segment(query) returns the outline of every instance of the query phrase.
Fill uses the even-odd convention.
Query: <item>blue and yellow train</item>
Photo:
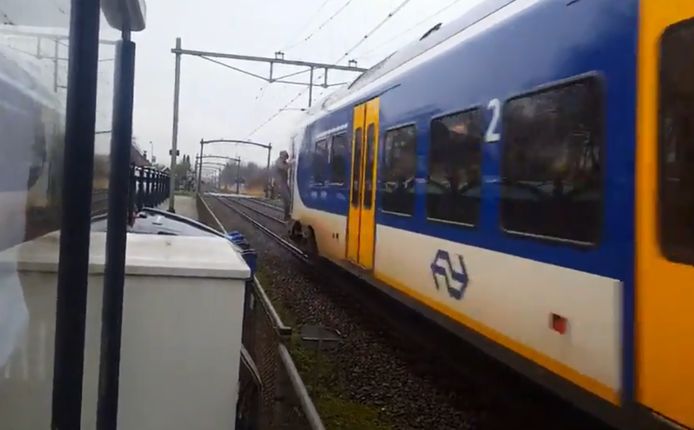
[[[297,161],[293,179],[292,233],[301,237],[323,257],[353,271],[522,372],[609,421],[630,429],[663,423],[694,428],[694,114],[694,1],[686,0],[487,0],[454,22],[433,28],[416,42],[396,52],[311,110],[291,142]]]

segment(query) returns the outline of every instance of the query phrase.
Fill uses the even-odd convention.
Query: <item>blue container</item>
[[[242,257],[251,270],[251,278],[255,275],[257,267],[257,254],[255,250],[251,248],[242,251],[241,254]]]
[[[245,238],[242,233],[241,233],[237,231],[231,231],[226,234],[227,239],[231,240],[233,242],[236,240],[241,239],[245,239]]]
[[[232,232],[227,234],[226,236],[228,240],[229,240],[238,247],[242,249],[248,249],[250,248],[250,244],[242,234],[238,232]]]

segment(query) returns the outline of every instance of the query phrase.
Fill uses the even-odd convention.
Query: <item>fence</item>
[[[131,213],[135,210],[140,210],[144,207],[155,207],[165,201],[169,194],[169,187],[170,183],[169,174],[150,167],[131,165],[129,176],[129,193]]]
[[[325,430],[322,422],[286,346],[289,342],[292,334],[292,328],[284,324],[272,304],[258,280],[255,278],[247,283],[244,314],[242,342],[249,361],[241,372],[239,409],[237,414],[242,418],[236,430],[272,430],[281,429],[302,430]],[[197,200],[198,214],[200,221],[215,229],[225,232],[224,228],[202,198],[198,195]]]

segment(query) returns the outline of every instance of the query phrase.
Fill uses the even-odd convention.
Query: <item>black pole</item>
[[[150,207],[152,206],[151,201],[151,176],[150,169],[147,167],[143,167],[144,176],[145,198],[145,204],[144,202],[145,207]]]
[[[149,199],[148,206],[152,207],[156,206],[154,202],[154,172],[152,168],[147,168],[148,174],[148,183]]]
[[[108,225],[106,236],[106,254],[103,295],[100,364],[97,409],[97,430],[115,430],[117,426],[119,383],[123,297],[125,274],[128,210],[129,166],[132,137],[132,125],[135,55],[135,44],[129,40],[129,32],[123,31],[123,40],[116,45],[116,54],[112,127]]]
[[[200,167],[197,178],[197,191],[200,195],[202,192],[202,165],[204,157],[204,143],[202,139],[201,138],[200,145],[200,164],[199,162]]]
[[[159,205],[161,203],[160,196],[161,188],[160,190],[161,184],[161,177],[160,173],[156,170],[154,170],[154,196],[155,206]]]
[[[159,171],[159,204],[163,203],[165,198],[164,195],[164,189],[165,189],[164,185],[164,181],[165,177],[163,173]]]
[[[100,4],[98,0],[72,0],[71,4],[68,79],[66,102],[66,121],[62,199],[62,218],[56,308],[56,319],[52,403],[52,430],[81,429],[81,413],[88,278],[95,126],[99,40]]]
[[[135,204],[136,188],[136,183],[135,172],[136,168],[134,164],[131,164],[129,168],[129,179],[128,202],[129,207],[128,212],[128,216],[132,216],[134,214],[136,206]]]
[[[266,198],[271,198],[271,158],[272,146],[270,142],[267,147],[268,152],[267,161],[267,166],[266,168],[267,172],[266,191]]]
[[[138,187],[137,196],[137,207],[138,211],[142,210],[145,204],[144,179],[144,169],[141,165],[135,169],[138,173],[137,180],[137,189]]]
[[[236,194],[239,195],[240,179],[240,174],[241,162],[240,158],[238,159],[237,160],[237,168],[236,187]]]

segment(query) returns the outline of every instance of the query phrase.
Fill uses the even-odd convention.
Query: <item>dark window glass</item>
[[[347,161],[348,150],[347,147],[347,139],[346,134],[340,134],[332,137],[330,156],[330,182],[334,184],[344,185],[346,177]]]
[[[373,178],[374,156],[374,151],[375,129],[374,124],[369,124],[367,128],[365,173],[364,182],[364,196],[363,205],[365,209],[369,209],[372,207],[373,193]]]
[[[318,184],[322,184],[325,182],[328,163],[328,142],[325,138],[315,143],[315,148],[313,162],[313,169],[314,183]]]
[[[596,243],[599,239],[601,219],[602,184],[601,153],[602,143],[601,94],[599,81],[593,77],[511,100],[504,106],[504,147],[502,161],[501,219],[503,227],[509,231],[584,243]]]
[[[431,143],[429,155],[429,174],[427,184],[427,215],[429,219],[472,225],[478,223],[481,192],[481,170],[482,118],[480,109],[475,109],[432,120],[431,126]]]
[[[354,144],[354,152],[352,164],[352,185],[351,206],[359,206],[360,196],[361,161],[361,153],[363,137],[363,132],[361,127],[355,131]]]
[[[671,27],[666,31],[662,39],[661,54],[660,133],[660,239],[663,252],[667,258],[679,262],[694,264],[694,54],[694,20]]]
[[[381,208],[386,211],[412,215],[414,211],[415,199],[416,148],[416,133],[415,126],[406,126],[397,129],[388,131],[385,135],[383,165],[381,176]]]

